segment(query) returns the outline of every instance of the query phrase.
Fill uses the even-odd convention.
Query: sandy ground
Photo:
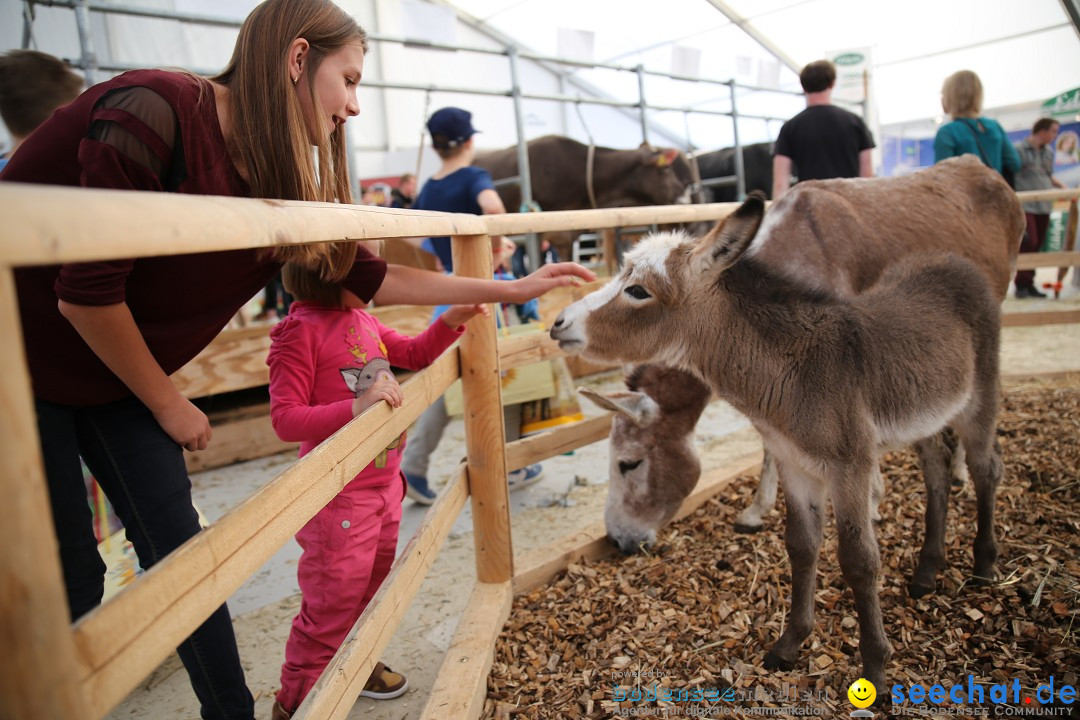
[[[382,659],[409,677],[410,690],[398,700],[378,702],[360,698],[348,717],[396,720],[419,717],[474,582],[475,574],[470,512],[467,506]],[[516,556],[548,544],[601,520],[608,473],[607,441],[544,462],[544,481],[511,495],[513,543]],[[294,569],[300,550],[293,541],[272,558],[229,600],[249,687],[256,696],[257,718],[269,718],[290,623],[300,604]],[[1003,332],[1002,371],[1006,376],[1080,370],[1080,324],[1007,329]],[[198,707],[177,657],[164,661],[108,718],[198,719]],[[196,502],[209,519],[213,521],[279,472],[294,458],[280,455],[194,475]],[[714,400],[699,423],[695,438],[706,472],[761,448],[760,439],[744,418],[722,402]],[[444,477],[463,454],[464,435],[461,420],[453,421],[433,462],[432,478]],[[1060,300],[1006,300],[1006,312],[1080,308],[1080,290],[1068,282]],[[406,500],[403,512],[401,548],[405,545],[427,509]],[[604,390],[622,387],[619,373],[608,373],[583,380],[581,384]],[[590,416],[600,412],[583,400],[582,409]],[[1039,280],[1050,280],[1054,271],[1040,271]]]

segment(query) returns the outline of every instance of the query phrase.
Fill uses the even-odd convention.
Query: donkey
[[[884,631],[878,595],[880,557],[868,511],[871,477],[881,448],[916,444],[927,486],[926,537],[908,592],[916,597],[932,590],[944,560],[944,538],[949,482],[944,449],[933,436],[949,424],[964,444],[977,498],[978,528],[974,546],[974,575],[980,583],[992,580],[997,553],[993,502],[1004,469],[994,435],[998,400],[999,304],[982,271],[963,258],[917,256],[893,265],[872,289],[853,297],[840,297],[792,280],[746,252],[764,218],[764,200],[753,196],[698,242],[681,233],[656,234],[629,253],[624,270],[603,288],[564,309],[549,332],[565,352],[605,361],[661,362],[693,372],[717,394],[749,417],[775,454],[786,497],[786,544],[792,569],[792,599],[786,629],[764,658],[766,669],[793,668],[802,643],[812,630],[816,567],[823,531],[825,501],[831,499],[838,532],[838,555],[845,581],[852,587],[859,621],[863,676],[878,687],[885,687],[884,666],[892,650]]]
[[[711,398],[711,390],[695,377],[679,369],[645,363],[630,370],[625,379],[627,391],[603,395],[581,387],[579,392],[603,408],[615,411],[611,434],[610,485],[605,507],[605,524],[609,536],[624,553],[632,552],[655,541],[656,531],[670,521],[699,479],[702,467],[692,442],[694,427]],[[650,483],[651,478],[664,478],[663,482]]]
[[[701,465],[692,441],[696,424],[711,398],[712,390],[694,375],[684,370],[653,364],[641,364],[628,369],[625,378],[626,390],[603,394],[582,387],[577,391],[598,406],[614,412],[609,440],[609,486],[604,515],[608,537],[623,553],[630,554],[654,543],[658,532],[671,520],[700,479]],[[734,526],[735,532],[752,533],[761,530],[761,519],[775,504],[778,477],[775,459],[766,448],[761,477],[752,504],[743,510]],[[873,521],[879,520],[878,507],[884,489],[880,473],[875,466],[869,510]],[[756,525],[747,524],[747,516],[756,519]]]
[[[924,171],[898,178],[801,182],[772,207],[748,252],[782,273],[823,290],[851,296],[869,289],[889,265],[911,255],[948,250],[968,258],[983,270],[999,302],[1004,300],[1014,269],[1024,225],[1023,214],[1016,197],[1001,177],[971,155],[942,162]],[[608,524],[608,532],[620,547],[630,549],[651,541],[666,521],[657,523],[655,518],[672,516],[698,479],[681,477],[677,485],[686,491],[680,496],[670,490],[671,475],[638,468],[631,477],[617,469],[629,457],[640,456],[640,443],[623,441],[646,431],[628,431],[635,417],[623,413],[611,433],[611,482],[606,517],[619,517],[619,525]],[[761,477],[752,503],[741,511],[733,528],[738,532],[758,532],[762,527],[762,520],[775,504],[778,476],[772,454],[767,447]],[[961,483],[966,473],[962,448],[950,432],[940,436],[950,454],[950,473]],[[872,520],[879,521],[878,506],[883,490],[880,473],[875,473],[870,505]],[[629,497],[622,484],[637,484],[635,508],[612,508],[618,499]],[[663,411],[645,418],[645,424],[670,438]],[[633,398],[623,397],[620,402],[604,406],[613,409],[630,404]],[[646,392],[663,407],[658,388]],[[700,382],[685,374],[685,383],[700,386]],[[902,207],[894,200],[900,195],[909,199]],[[677,383],[671,378],[664,387],[672,387]]]

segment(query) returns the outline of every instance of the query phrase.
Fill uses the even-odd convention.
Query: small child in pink
[[[404,337],[361,309],[364,303],[339,285],[323,282],[316,273],[288,263],[282,271],[285,288],[296,297],[288,316],[273,328],[267,363],[270,369],[271,422],[281,440],[301,442],[301,457],[373,404],[385,401],[398,408],[402,402],[401,389],[390,370],[391,366],[419,370],[429,365],[462,334],[465,321],[487,311],[483,305],[453,306],[416,338]],[[298,532],[296,538],[303,551],[298,567],[298,580],[303,596],[300,612],[293,621],[272,718],[278,720],[289,718],[308,693],[385,578],[395,558],[405,485],[399,466],[406,439],[403,433]],[[398,698],[407,688],[407,679],[379,662],[361,695],[378,699]]]

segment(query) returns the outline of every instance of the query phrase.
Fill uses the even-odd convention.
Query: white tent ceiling
[[[979,72],[986,87],[986,107],[999,118],[1006,108],[1014,110],[1010,130],[1030,123],[1042,101],[1080,85],[1080,41],[1063,3],[1075,9],[1077,0],[909,0],[903,4],[876,0],[595,0],[335,0],[374,34],[403,38],[442,36],[446,43],[497,50],[511,44],[536,53],[701,78],[696,82],[645,74],[644,91],[649,104],[720,112],[730,109],[730,88],[705,79],[779,89],[787,94],[743,89],[736,94],[739,113],[788,118],[802,108],[796,69],[835,50],[870,50],[872,81],[871,109],[882,127],[904,125],[916,134],[933,135],[933,119],[940,114],[939,91],[944,77],[963,67]],[[365,65],[361,117],[349,125],[363,177],[395,174],[415,167],[425,111],[455,103],[472,108],[484,132],[479,143],[485,147],[507,146],[517,139],[512,106],[505,96],[379,89],[376,82],[507,91],[512,81],[505,56],[423,49],[391,42],[375,42]],[[142,67],[179,66],[207,72],[221,67],[231,53],[235,29],[91,12],[91,28],[98,62]],[[635,111],[527,100],[523,127],[527,138],[554,132],[621,148],[638,144],[643,134]],[[526,93],[613,99],[636,104],[639,91],[637,74],[554,63],[522,62],[519,78]],[[733,142],[730,118],[677,111],[649,111],[649,139],[659,144],[716,148]],[[78,61],[81,52],[72,9],[34,3],[33,47]],[[89,0],[114,4],[242,20],[256,0]],[[18,47],[22,40],[24,0],[0,0],[0,48]],[[738,124],[741,142],[774,139],[780,122],[745,119]]]
[[[870,48],[874,94],[879,122],[887,126],[941,115],[939,95],[942,80],[954,71],[966,68],[978,72],[985,84],[987,109],[1037,103],[1080,84],[1080,41],[1061,0],[907,0],[903,3],[878,0],[669,0],[662,4],[648,0],[449,0],[449,4],[488,26],[543,54],[558,54],[560,29],[593,32],[593,60],[670,72],[685,48],[700,52],[700,76],[798,90],[797,68],[836,50]],[[682,83],[656,81],[646,91],[664,102],[695,105],[720,93],[714,88],[694,88]],[[739,111],[768,113],[769,107],[791,107],[757,92],[758,98],[739,99]],[[616,98],[636,99],[636,84],[632,81],[601,85]],[[578,71],[574,74],[595,79],[597,71]]]

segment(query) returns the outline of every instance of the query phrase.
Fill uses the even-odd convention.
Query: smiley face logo
[[[848,688],[848,697],[850,702],[857,708],[865,708],[871,705],[876,699],[876,688],[872,683],[863,678],[860,678]]]

